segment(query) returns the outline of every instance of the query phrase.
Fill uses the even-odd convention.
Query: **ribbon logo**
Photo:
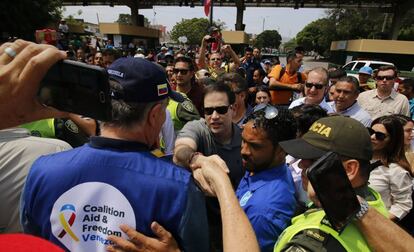
[[[63,228],[63,229],[58,236],[59,238],[63,238],[66,234],[67,233],[74,241],[79,242],[79,239],[71,229],[70,227],[72,226],[76,218],[76,213],[75,206],[71,204],[66,204],[62,206],[62,207],[59,214],[59,220]],[[65,218],[65,212],[67,212],[70,211],[71,213],[68,221]]]

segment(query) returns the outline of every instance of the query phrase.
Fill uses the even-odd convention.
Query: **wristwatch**
[[[355,217],[359,220],[368,212],[369,206],[366,200],[361,198],[358,198],[358,199],[360,203],[360,210],[356,213]]]

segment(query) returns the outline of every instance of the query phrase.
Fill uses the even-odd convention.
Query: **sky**
[[[309,23],[317,19],[325,16],[325,9],[318,9],[306,8],[295,10],[292,8],[245,8],[243,22],[246,26],[245,31],[248,33],[258,34],[262,32],[264,23],[264,30],[278,30],[282,37],[292,38]],[[202,7],[191,8],[187,6],[180,7],[166,6],[154,6],[153,9],[145,9],[139,10],[139,14],[143,15],[153,24],[159,24],[167,26],[167,31],[171,31],[174,25],[182,19],[186,19],[206,17]],[[120,13],[130,14],[130,9],[126,6],[117,6],[113,7],[105,6],[65,6],[66,10],[63,13],[64,17],[72,15],[76,18],[82,18],[85,22],[98,23],[98,15],[100,22],[112,22],[116,21]],[[228,30],[235,30],[236,16],[236,7],[215,7],[213,15],[214,20],[219,21],[224,21]],[[82,14],[78,16],[78,10],[82,10]]]

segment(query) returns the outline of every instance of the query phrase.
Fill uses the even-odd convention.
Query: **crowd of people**
[[[0,229],[2,234],[23,233],[46,239],[64,250],[77,251],[379,251],[412,251],[414,228],[413,193],[414,157],[412,147],[414,120],[414,79],[399,79],[396,66],[384,66],[374,70],[368,67],[359,69],[359,79],[349,75],[341,69],[303,68],[305,51],[300,47],[287,53],[286,64],[261,58],[261,49],[247,47],[241,56],[215,35],[205,35],[197,51],[162,47],[159,52],[137,48],[135,54],[124,55],[110,46],[98,51],[77,47],[71,59],[106,68],[109,76],[112,101],[112,120],[101,121],[45,106],[37,101],[37,90],[44,75],[54,63],[68,57],[67,53],[55,47],[18,40],[0,45],[0,139],[1,214]],[[307,170],[329,151],[340,156],[343,168],[359,202],[360,209],[340,232],[329,223],[313,183],[307,178]]]

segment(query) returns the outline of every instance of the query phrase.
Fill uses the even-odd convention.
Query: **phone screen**
[[[111,101],[109,93],[109,81],[107,73],[105,69],[100,67],[90,65],[75,61],[65,60],[57,63],[51,67],[42,81],[38,94],[38,97],[41,103],[58,109],[64,111],[70,112],[100,120],[107,121],[111,120]]]
[[[336,231],[341,232],[360,209],[360,205],[353,188],[348,178],[339,156],[333,152],[329,152],[314,163],[307,171],[307,175],[322,206],[331,225]]]

